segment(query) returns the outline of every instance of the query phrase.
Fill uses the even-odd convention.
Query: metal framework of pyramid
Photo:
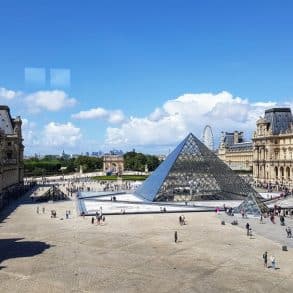
[[[268,212],[269,209],[268,208],[259,198],[254,196],[254,195],[249,194],[247,198],[237,207],[233,209],[233,212],[236,213],[241,213],[242,211],[246,214],[250,214],[252,215],[259,216],[264,213]]]
[[[222,161],[198,139],[191,133],[190,133],[159,166],[134,193],[150,201],[176,201],[211,200],[230,200],[245,199],[250,194],[261,202],[261,197],[252,187],[236,174]]]

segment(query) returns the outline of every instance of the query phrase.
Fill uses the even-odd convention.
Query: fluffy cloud
[[[156,108],[148,117],[132,117],[126,121],[119,127],[108,127],[106,134],[106,143],[112,145],[132,145],[136,146],[143,145],[170,145],[176,143],[190,132],[192,132],[199,137],[201,137],[204,126],[208,124],[212,126],[215,135],[219,137],[220,131],[226,131],[241,130],[245,131],[246,136],[248,139],[255,128],[255,122],[259,116],[263,115],[265,109],[277,105],[273,102],[265,102],[251,103],[246,99],[240,97],[236,97],[226,91],[215,94],[211,93],[185,94],[174,99],[166,101],[160,108]]]
[[[36,130],[36,123],[32,122],[25,118],[22,118],[22,134],[24,141],[24,143],[26,147],[30,147],[34,146],[39,145],[40,141],[40,137],[37,135]]]
[[[108,121],[109,123],[113,123],[114,124],[123,122],[125,119],[123,112],[120,110],[107,110],[103,108],[99,107],[98,108],[94,108],[86,111],[82,111],[76,114],[72,114],[72,118],[83,120],[88,119],[104,119]]]
[[[9,90],[3,87],[0,87],[0,98],[6,99],[7,100],[11,100],[21,95],[21,92],[17,91]]]
[[[57,90],[53,90],[51,91],[38,91],[30,94],[26,96],[25,100],[31,112],[38,112],[43,109],[50,111],[57,111],[63,108],[73,106],[77,103],[75,99],[68,96],[64,91]]]
[[[71,146],[69,147],[75,146],[77,142],[81,139],[82,135],[80,129],[80,128],[75,127],[72,123],[68,122],[64,124],[54,123],[56,122],[50,122],[49,124],[45,125],[43,133],[43,143],[44,145],[53,146]]]

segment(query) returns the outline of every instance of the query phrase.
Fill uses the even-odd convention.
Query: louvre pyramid
[[[179,201],[202,200],[231,200],[244,199],[249,194],[260,199],[261,197],[252,187],[236,174],[222,161],[198,139],[191,133],[190,133],[144,182],[136,191],[135,194],[144,198],[150,201]]]
[[[237,207],[233,209],[233,212],[236,213],[241,213],[243,210],[246,214],[250,214],[254,215],[259,216],[262,214],[267,212],[268,211],[268,207],[257,197],[252,194],[249,194],[245,200]]]

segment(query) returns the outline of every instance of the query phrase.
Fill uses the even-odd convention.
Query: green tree
[[[145,165],[149,165],[148,166],[149,171],[152,171],[157,168],[160,163],[160,162],[156,156],[150,155],[146,155],[142,153],[136,153],[135,151],[131,151],[124,154],[124,161],[125,169],[127,170],[140,171],[144,171],[145,169]]]
[[[79,168],[79,166],[83,166],[84,169],[83,170],[87,172],[94,171],[100,169],[102,169],[102,165],[103,163],[102,158],[91,157],[87,156],[78,156],[80,157],[76,158],[75,163],[76,168]]]

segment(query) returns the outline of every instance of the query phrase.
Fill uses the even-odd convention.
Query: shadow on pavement
[[[35,255],[43,253],[44,251],[52,246],[44,242],[36,241],[20,241],[24,239],[25,238],[12,238],[8,239],[0,239],[0,270],[5,267],[1,266],[1,264],[4,261],[8,259],[23,257],[28,257],[35,256]]]
[[[4,223],[4,219],[8,219],[9,215],[13,213],[17,208],[19,205],[23,204],[28,203],[32,200],[30,200],[30,195],[33,190],[33,189],[29,190],[28,190],[26,194],[23,195],[16,199],[12,199],[10,200],[8,205],[7,205],[2,209],[0,211],[0,223]]]

